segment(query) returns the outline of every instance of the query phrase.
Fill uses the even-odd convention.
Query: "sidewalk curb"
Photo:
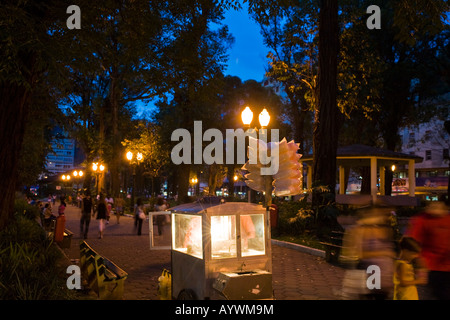
[[[316,256],[323,258],[325,258],[325,251],[305,246],[293,243],[283,241],[274,239],[271,239],[271,241],[272,245],[276,245],[284,247],[298,251]]]

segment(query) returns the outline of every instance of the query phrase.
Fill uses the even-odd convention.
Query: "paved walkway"
[[[98,222],[94,217],[91,221],[90,229],[87,241],[94,249],[104,256],[112,260],[129,274],[125,284],[124,300],[157,300],[157,280],[164,268],[170,269],[170,250],[149,250],[149,228],[148,221],[144,222],[141,237],[134,232],[134,219],[121,216],[119,225],[116,221],[116,217],[112,216],[110,221],[105,230],[103,239],[97,239],[98,233]],[[276,300],[321,300],[340,299],[340,293],[342,278],[345,270],[336,266],[328,264],[323,258],[281,246],[273,245],[272,250],[273,272],[273,286]],[[70,259],[79,259],[79,244],[82,239],[79,229],[80,209],[69,205],[66,210],[66,227],[74,233],[71,248],[63,249]]]

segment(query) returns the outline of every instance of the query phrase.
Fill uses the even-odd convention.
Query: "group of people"
[[[43,218],[43,225],[44,229],[48,229],[52,226],[52,221],[56,221],[57,217],[53,212],[53,206],[55,206],[56,198],[50,197],[49,196],[49,200],[45,205],[41,202],[37,205],[40,206],[41,214]],[[61,196],[60,199],[60,203],[57,209],[58,216],[64,215],[67,205],[65,201],[65,196]]]
[[[108,224],[110,219],[111,213],[113,213],[114,199],[108,195],[106,198],[102,193],[98,195],[97,199],[93,200],[88,192],[87,194],[82,196],[81,201],[80,235],[82,234],[85,240],[87,238],[91,216],[96,216],[96,218],[99,222],[99,227],[98,238],[102,240],[106,224]],[[123,213],[124,201],[122,198],[117,198],[116,203],[114,208],[117,221],[118,225],[120,222],[120,217]]]
[[[427,299],[450,300],[450,212],[448,199],[443,198],[438,202],[432,203],[424,212],[412,218],[406,231],[396,245],[391,224],[391,209],[379,207],[363,210],[361,217],[355,225],[347,229],[343,241],[342,257],[349,263],[350,267],[344,278],[343,291],[347,298],[410,300]],[[380,271],[380,286],[376,288],[369,288],[366,282],[369,276],[368,271],[370,266],[377,266]],[[359,283],[358,279],[365,279]],[[350,292],[350,297],[346,294]]]
[[[143,222],[146,218],[142,198],[138,198],[134,207],[135,230],[137,231],[137,235],[142,235],[142,226]],[[163,211],[168,210],[169,206],[165,199],[161,197],[158,197],[155,206],[155,211]],[[161,215],[156,216],[156,221],[158,228],[158,234],[162,236],[162,232],[165,221],[165,216]]]
[[[84,239],[87,239],[91,217],[95,216],[99,223],[98,239],[102,239],[104,235],[105,225],[109,223],[110,216],[114,212],[117,220],[117,224],[120,224],[120,217],[123,213],[125,202],[123,198],[116,198],[114,204],[114,199],[109,196],[106,197],[101,193],[94,202],[89,193],[82,197],[81,204],[80,235],[83,235]],[[138,198],[134,207],[135,230],[138,236],[142,234],[142,226],[143,222],[146,218],[142,199]],[[158,211],[164,211],[169,207],[163,198],[158,198],[155,208]]]

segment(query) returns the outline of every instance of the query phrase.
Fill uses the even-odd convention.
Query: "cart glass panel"
[[[172,232],[173,250],[181,252],[201,259],[203,258],[202,239],[202,217],[200,216],[180,214],[174,214],[173,217]]]
[[[237,257],[236,236],[236,216],[232,215],[226,216],[211,216],[211,251],[213,259],[230,258]]]
[[[246,256],[265,255],[264,223],[264,214],[252,214],[250,215],[241,215],[240,218],[241,244],[241,255],[245,257]]]

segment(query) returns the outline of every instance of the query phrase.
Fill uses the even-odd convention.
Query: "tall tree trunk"
[[[7,225],[14,213],[14,208],[15,192],[17,188],[18,174],[18,166],[20,154],[22,147],[28,110],[30,108],[32,88],[35,80],[36,74],[34,71],[35,61],[35,57],[33,53],[23,54],[22,61],[24,66],[23,71],[28,74],[27,79],[27,84],[19,84],[8,81],[0,81],[0,160],[1,158],[0,173],[1,180],[0,187],[0,231]]]
[[[313,150],[314,148],[313,167],[313,182],[328,186],[333,194],[335,193],[336,177],[336,160],[339,126],[339,119],[340,113],[337,106],[337,70],[339,47],[338,5],[336,0],[322,0],[320,8],[319,27],[319,84],[318,107],[315,120],[314,127]]]
[[[180,164],[178,167],[178,174],[177,178],[178,186],[178,200],[182,203],[188,202],[187,197],[189,189],[189,176],[191,165],[189,164]]]
[[[111,188],[111,196],[116,197],[119,193],[120,188],[119,177],[119,166],[120,152],[119,125],[118,112],[119,114],[119,96],[120,92],[118,86],[118,72],[116,67],[114,65],[113,70],[111,77],[111,84],[110,95],[112,118],[112,156],[110,166]]]
[[[0,169],[0,175],[2,178],[0,185],[0,230],[4,228],[7,224],[9,219],[13,216],[15,194],[17,183],[19,157],[22,145],[25,128],[27,111],[29,107],[30,92],[25,86],[6,83],[0,85],[0,117],[0,151],[0,158],[2,162]]]

